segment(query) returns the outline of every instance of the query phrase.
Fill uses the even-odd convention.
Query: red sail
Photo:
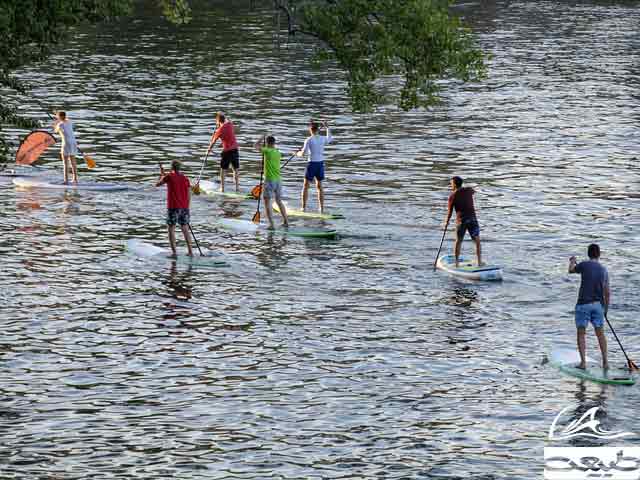
[[[25,137],[20,145],[16,154],[16,164],[21,165],[30,165],[36,161],[44,151],[55,144],[56,142],[55,138],[49,133],[45,131],[33,131]]]

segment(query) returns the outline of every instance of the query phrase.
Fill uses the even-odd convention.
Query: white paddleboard
[[[220,192],[218,184],[211,181],[201,180],[199,183],[199,185],[201,192],[209,196],[221,196],[241,200],[245,200],[254,199],[250,193],[239,193],[234,191],[230,191]]]
[[[228,264],[221,256],[217,255],[210,251],[203,251],[204,256],[200,256],[194,244],[194,256],[190,257],[183,253],[179,254],[177,258],[170,258],[170,250],[159,247],[139,239],[128,239],[125,244],[126,250],[132,254],[142,258],[158,260],[177,260],[184,263],[199,264],[215,267],[219,267],[228,266]]]
[[[329,214],[325,213],[313,212],[304,211],[290,207],[288,203],[284,203],[287,211],[287,215],[292,217],[313,218],[329,220],[334,219],[344,219],[345,217],[339,214]],[[278,205],[275,201],[271,204],[275,212],[280,212]]]
[[[266,232],[272,232],[278,234],[308,238],[336,238],[338,234],[337,230],[333,230],[318,228],[303,228],[291,227],[287,229],[281,228],[272,231],[268,230],[267,226],[263,224],[256,224],[251,221],[236,219],[223,218],[218,221],[219,225],[226,229],[247,233]]]
[[[70,183],[65,185],[62,180],[58,181],[52,181],[30,177],[17,177],[13,179],[14,185],[20,188],[32,188],[66,190],[106,191],[120,191],[129,189],[126,185],[120,184],[81,182],[77,184]]]
[[[477,266],[470,258],[462,256],[459,259],[459,264],[457,268],[455,265],[455,255],[445,255],[438,258],[436,266],[440,269],[445,271],[453,275],[471,280],[494,281],[502,280],[502,271],[501,267],[494,265]]]

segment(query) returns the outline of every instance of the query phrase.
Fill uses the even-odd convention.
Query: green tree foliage
[[[286,14],[290,34],[302,33],[320,40],[321,56],[335,59],[347,74],[349,92],[353,109],[366,112],[376,105],[391,101],[384,93],[390,90],[386,79],[402,79],[396,103],[404,110],[433,105],[438,102],[442,79],[456,79],[462,81],[478,80],[486,75],[485,56],[477,46],[471,33],[458,18],[450,14],[450,0],[274,0],[276,9]]]
[[[367,111],[380,104],[393,101],[406,110],[433,105],[437,102],[442,80],[453,79],[467,81],[481,78],[485,72],[484,55],[476,45],[472,34],[449,10],[450,0],[262,0],[252,0],[251,5],[269,6],[280,17],[286,18],[289,37],[310,36],[318,42],[318,58],[326,60],[333,59],[346,72],[349,93],[354,111]],[[12,71],[28,63],[43,59],[64,36],[69,28],[84,22],[93,22],[129,12],[134,0],[0,0],[0,69],[0,92],[11,90],[27,95],[26,87],[10,75]],[[157,0],[165,17],[176,24],[187,24],[193,15],[190,0]],[[12,125],[33,129],[38,123],[17,115],[15,106],[0,101],[0,125]],[[7,146],[0,135],[0,159],[7,153]],[[398,89],[389,88],[389,82],[401,81]],[[389,99],[384,92],[398,92],[397,98]]]
[[[1,94],[12,90],[24,95],[28,94],[26,86],[11,75],[12,71],[28,63],[41,60],[46,57],[54,45],[64,37],[69,27],[85,22],[93,22],[129,12],[131,0],[0,0],[0,64],[0,98],[7,96]],[[12,125],[24,128],[36,128],[39,124],[33,120],[17,115],[16,106],[2,100],[0,104],[0,125]],[[8,145],[0,135],[0,160],[6,160]]]

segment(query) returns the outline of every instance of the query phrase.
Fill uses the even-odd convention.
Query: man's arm
[[[577,264],[577,260],[575,256],[571,256],[569,260],[568,273],[577,273],[576,268]]]
[[[451,218],[453,211],[453,199],[450,197],[448,201],[447,213],[445,221],[445,229],[448,224]]]
[[[302,157],[307,154],[309,149],[308,144],[310,138],[307,138],[304,143],[303,147],[299,150],[296,152],[296,156],[301,157]]]
[[[609,305],[610,305],[610,299],[611,295],[609,282],[608,273],[607,273],[605,281],[604,290],[603,288],[604,302],[604,307],[605,315],[607,314]]]
[[[265,143],[265,136],[263,136],[259,138],[254,145],[254,148],[260,153],[262,153],[262,149]]]
[[[326,130],[326,143],[328,144],[332,142],[333,138],[331,135],[329,127],[327,122],[325,121],[324,120],[323,124]]]
[[[159,163],[160,171],[160,175],[158,181],[157,181],[155,186],[158,187],[166,183],[167,174],[166,174],[162,165],[160,164]]]

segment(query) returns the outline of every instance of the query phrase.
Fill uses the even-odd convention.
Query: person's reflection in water
[[[172,261],[171,266],[170,273],[168,278],[167,285],[169,288],[169,292],[171,296],[178,300],[190,300],[192,297],[192,286],[187,283],[192,274],[192,266],[190,263],[184,273],[178,274],[177,265],[177,261]]]
[[[477,302],[478,302],[478,293],[475,291],[468,288],[457,287],[453,289],[451,296],[446,298],[446,303],[450,305],[468,307]]]
[[[256,259],[261,265],[266,267],[271,270],[275,270],[285,265],[288,261],[287,256],[282,252],[288,243],[286,235],[279,235],[273,231],[268,231],[262,246],[256,255]]]
[[[62,201],[63,199],[64,206],[62,210],[63,214],[67,215],[79,213],[80,209],[80,197],[79,193],[72,191],[65,191]]]
[[[608,390],[609,386],[602,384],[596,393],[592,393],[591,388],[594,384],[583,380],[577,384],[577,390],[575,394],[576,402],[575,408],[568,409],[558,421],[555,434],[559,434],[562,430],[574,422],[579,429],[577,423],[591,408],[598,407],[595,418],[600,423],[598,430],[610,431],[619,430],[625,427],[608,424],[607,408],[606,403],[608,399]],[[589,438],[589,437],[580,436],[569,439],[569,443],[574,446],[589,446],[604,445],[607,440]],[[584,429],[584,433],[593,434],[593,430],[588,427]],[[580,423],[583,425],[591,420],[588,417]]]

